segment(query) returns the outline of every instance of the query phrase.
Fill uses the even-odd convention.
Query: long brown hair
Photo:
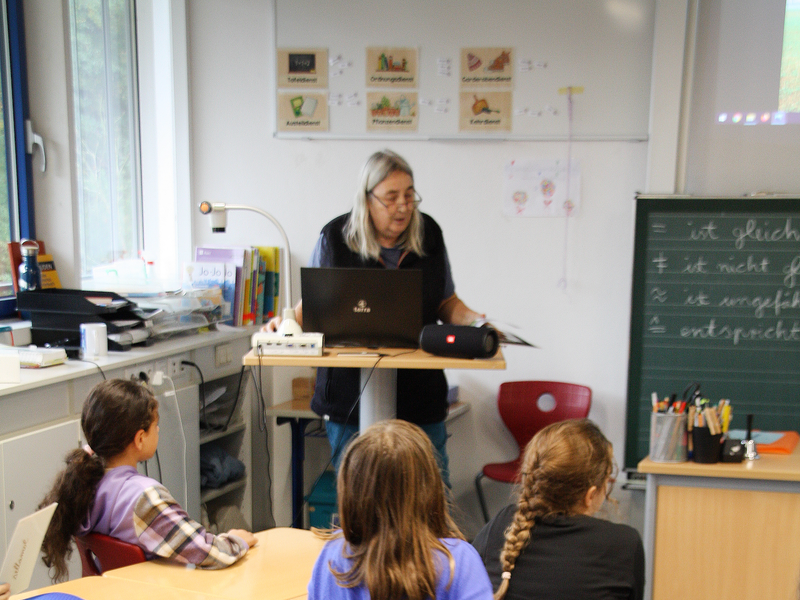
[[[450,569],[450,586],[456,566],[453,557],[440,538],[465,539],[449,515],[446,492],[429,438],[418,426],[401,420],[386,420],[371,426],[350,444],[340,465],[337,484],[341,532],[346,542],[343,549],[344,556],[352,561],[352,568],[341,573],[330,569],[342,587],[355,587],[363,583],[372,597],[388,600],[435,598],[437,569],[434,551],[438,550],[448,557]]]
[[[44,563],[51,569],[53,582],[63,580],[68,574],[67,561],[72,553],[72,538],[93,507],[97,487],[105,472],[105,465],[108,460],[123,453],[140,429],[147,431],[157,415],[158,402],[150,390],[137,382],[119,379],[113,379],[98,384],[90,392],[83,405],[81,423],[85,438],[91,450],[75,449],[66,456],[66,468],[59,473],[51,489],[40,504],[40,508],[54,502],[58,504],[42,545]]]
[[[507,592],[511,575],[518,557],[530,541],[535,519],[559,514],[572,515],[582,512],[583,501],[592,486],[596,486],[600,493],[609,494],[604,486],[614,470],[613,450],[610,443],[594,423],[586,419],[556,422],[540,430],[527,445],[521,467],[521,482],[516,511],[510,525],[505,534],[505,542],[500,555],[503,577],[500,586],[494,595],[495,600],[501,600]]]

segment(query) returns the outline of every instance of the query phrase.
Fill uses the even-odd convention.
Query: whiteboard
[[[277,133],[276,137],[367,138],[457,138],[566,139],[571,132],[573,139],[647,139],[655,8],[655,0],[500,0],[491,2],[472,0],[413,0],[401,3],[360,0],[337,3],[308,0],[275,0],[276,49],[297,48],[325,48],[330,62],[338,61],[329,70],[325,94],[339,104],[330,105],[328,132]],[[418,95],[419,104],[417,131],[389,134],[367,131],[367,91],[365,76],[367,47],[413,47],[419,51]],[[461,49],[469,47],[513,47],[512,123],[509,132],[459,132],[459,94],[472,89],[460,84]],[[570,86],[584,88],[582,93],[573,95],[570,127],[568,95],[562,90]],[[449,58],[451,66],[450,75],[441,73],[441,64]]]

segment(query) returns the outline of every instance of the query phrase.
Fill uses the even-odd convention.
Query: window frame
[[[11,89],[7,91],[8,104],[6,108],[12,114],[7,122],[13,125],[12,130],[6,133],[13,136],[13,143],[9,143],[8,148],[13,154],[14,173],[9,178],[9,203],[13,202],[16,209],[17,221],[11,223],[11,237],[32,239],[36,239],[33,191],[32,156],[26,152],[25,122],[30,118],[28,98],[28,88],[23,9],[23,0],[2,0],[5,10],[5,23],[7,27],[9,73],[4,74],[6,81],[10,81]],[[0,317],[12,316],[17,310],[15,294],[0,299]]]

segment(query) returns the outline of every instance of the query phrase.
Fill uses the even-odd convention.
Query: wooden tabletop
[[[638,471],[642,473],[686,476],[772,480],[787,481],[800,481],[800,446],[790,455],[768,454],[761,454],[759,459],[754,461],[744,461],[740,463],[722,463],[704,464],[691,462],[675,463],[655,462],[646,457],[638,465]]]
[[[11,597],[12,600],[21,600],[47,593],[61,593],[74,595],[84,600],[139,600],[143,599],[152,600],[174,600],[177,596],[175,588],[164,587],[144,582],[138,582],[133,586],[130,581],[115,578],[91,576],[77,579],[39,589],[27,591]],[[220,600],[221,597],[200,592],[182,591],[179,596],[183,600]]]
[[[493,357],[488,359],[465,359],[436,356],[419,349],[415,350],[392,348],[377,349],[359,348],[324,348],[322,356],[290,355],[256,355],[252,349],[243,358],[243,364],[250,366],[306,366],[370,368],[374,366],[378,368],[415,369],[493,369],[502,370],[507,367],[501,350]]]
[[[288,528],[275,528],[257,533],[258,543],[239,561],[230,567],[219,570],[188,569],[176,563],[159,559],[105,572],[104,577],[140,583],[146,582],[162,588],[171,588],[174,597],[191,598],[187,593],[207,594],[213,597],[235,600],[287,600],[305,596],[314,563],[325,543],[308,530]],[[152,599],[143,594],[137,597]]]

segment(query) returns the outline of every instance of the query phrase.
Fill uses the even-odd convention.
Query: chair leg
[[[487,524],[489,521],[489,515],[483,491],[480,483],[482,478],[484,477],[483,471],[480,471],[477,475],[475,479],[475,484],[478,498],[484,519]]]

